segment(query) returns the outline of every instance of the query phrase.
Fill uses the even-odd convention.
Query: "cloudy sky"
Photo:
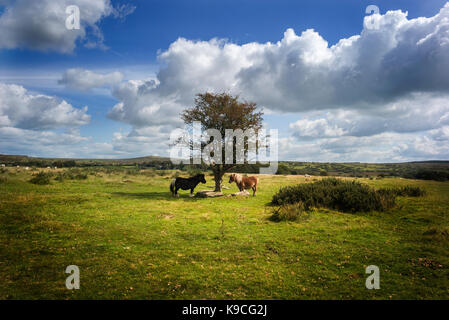
[[[50,157],[102,158],[122,158],[152,155],[169,156],[169,132],[181,126],[179,111],[192,106],[195,93],[207,91],[227,91],[257,103],[265,112],[265,127],[279,129],[281,160],[388,162],[449,159],[449,2],[436,0],[338,0],[277,1],[273,0],[112,1],[106,0],[0,0],[0,153]],[[80,9],[80,29],[66,29],[66,7],[74,4]],[[379,9],[379,14],[366,13],[367,6],[375,4]]]

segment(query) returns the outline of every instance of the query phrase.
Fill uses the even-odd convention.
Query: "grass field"
[[[260,189],[257,197],[239,197],[206,199],[188,198],[188,191],[181,192],[180,198],[172,198],[168,190],[173,172],[167,171],[165,175],[92,169],[86,180],[52,181],[50,185],[35,185],[27,182],[33,174],[21,168],[6,168],[0,176],[0,299],[336,299],[449,299],[449,182],[420,181],[395,178],[357,180],[377,188],[408,185],[419,186],[427,191],[426,196],[415,198],[399,197],[395,209],[380,213],[351,214],[322,209],[315,210],[298,222],[273,222],[269,220],[273,208],[269,206],[272,195],[282,186],[306,182],[303,176],[260,176]],[[74,264],[80,267],[81,287],[78,291],[65,288],[65,267]],[[365,268],[368,264],[380,267],[381,290],[365,289]],[[196,191],[208,189],[214,183],[209,175],[207,184],[199,186]],[[233,184],[226,194],[238,191]]]

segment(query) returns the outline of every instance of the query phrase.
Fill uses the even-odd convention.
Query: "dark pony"
[[[206,182],[204,174],[197,174],[196,176],[188,178],[183,178],[179,177],[173,180],[170,186],[170,190],[173,196],[178,196],[178,191],[179,189],[186,190],[190,189],[190,196],[193,196],[193,192],[195,187],[201,182],[201,183],[205,184]]]

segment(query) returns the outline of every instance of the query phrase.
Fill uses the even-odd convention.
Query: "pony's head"
[[[197,177],[200,182],[204,184],[206,183],[205,175],[203,174],[198,174]]]
[[[233,172],[230,176],[229,181],[229,183],[231,183],[235,181],[236,181],[235,176],[235,175]]]

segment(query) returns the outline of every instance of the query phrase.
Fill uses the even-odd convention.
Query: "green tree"
[[[216,94],[207,92],[205,93],[196,95],[194,107],[184,110],[181,114],[181,118],[186,124],[191,125],[196,121],[200,122],[203,130],[212,129],[216,129],[221,133],[221,137],[225,138],[225,130],[230,129],[234,130],[239,129],[253,129],[256,133],[262,128],[263,112],[257,111],[257,107],[256,103],[244,101],[239,101],[239,96],[233,96],[227,93],[220,93]],[[222,181],[223,176],[227,171],[236,166],[235,159],[235,138],[233,144],[233,163],[225,164],[225,144],[222,142],[222,159],[221,164],[212,164],[212,170],[214,175],[215,185],[215,191],[221,191]],[[245,142],[245,149],[247,152],[247,145]]]

